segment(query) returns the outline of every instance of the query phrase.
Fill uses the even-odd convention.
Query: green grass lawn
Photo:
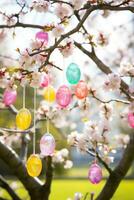
[[[86,194],[88,191],[89,193],[93,192],[97,195],[101,190],[105,182],[106,181],[102,181],[100,184],[96,185],[92,185],[88,180],[54,180],[52,186],[51,192],[52,190],[52,192],[50,196],[50,200],[67,200],[68,197],[73,198],[75,192],[81,192],[82,194]],[[124,180],[120,185],[112,200],[134,200],[134,181],[132,181]],[[29,199],[27,193],[19,183],[17,181],[18,187],[17,192],[23,200],[27,199],[27,200]],[[0,193],[0,197],[4,197],[8,200],[10,200],[10,198],[7,193],[3,190],[1,188]],[[88,199],[90,199],[89,197]]]
[[[100,184],[96,185],[92,185],[88,180],[55,180],[52,185],[52,193],[50,197],[50,200],[65,200],[69,197],[73,197],[75,191],[76,192],[80,192],[84,194],[86,194],[88,191],[89,193],[93,192],[97,195],[101,190],[105,182],[106,181],[102,181]],[[112,199],[113,200],[134,200],[134,181],[130,181],[124,180],[120,185],[117,191]]]

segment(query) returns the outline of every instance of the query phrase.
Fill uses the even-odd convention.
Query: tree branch
[[[112,99],[105,101],[101,99],[94,95],[92,91],[91,90],[92,97],[98,101],[105,104],[113,102],[118,102],[124,104],[130,104],[130,101],[126,101],[121,99]]]
[[[12,198],[14,200],[21,200],[19,197],[9,185],[4,178],[0,175],[0,187],[1,187],[7,191]]]
[[[83,17],[76,27],[67,33],[61,36],[59,40],[56,41],[54,45],[50,47],[47,51],[48,51],[48,53],[47,58],[45,62],[39,69],[40,71],[42,67],[47,65],[49,63],[49,59],[52,53],[58,46],[62,41],[70,36],[75,33],[79,31],[79,30],[82,26],[90,14],[93,10],[94,10],[91,6],[90,9],[88,9],[85,13]],[[41,53],[47,50],[40,50],[40,51],[34,53],[34,55]]]
[[[103,189],[99,195],[96,199],[97,200],[104,200],[104,199],[108,200],[112,199],[112,197],[119,185],[121,181],[124,177],[129,169],[134,159],[134,135],[132,132],[130,135],[130,141],[125,150],[121,160],[120,161],[118,165],[110,175]]]
[[[111,69],[100,60],[97,56],[94,50],[94,49],[90,52],[87,50],[80,44],[75,41],[74,42],[75,46],[76,46],[85,54],[91,59],[92,59],[92,60],[100,70],[106,74],[108,74],[113,73]],[[134,98],[133,96],[132,98],[129,94],[129,88],[127,84],[122,80],[121,81],[121,91],[126,95],[129,100],[133,100]]]
[[[21,28],[29,28],[40,29],[44,30],[45,28],[45,26],[38,25],[34,24],[27,24],[19,22],[16,23],[12,25],[5,25],[7,24],[3,25],[0,25],[0,29],[8,29],[20,27]]]
[[[101,157],[98,152],[96,152],[92,149],[90,150],[88,150],[87,153],[94,157],[96,156],[99,161],[105,168],[108,172],[110,175],[112,172],[112,170],[107,164]]]
[[[109,4],[97,4],[99,5],[94,5],[92,6],[94,9],[95,10],[103,10],[118,11],[129,11],[133,13],[134,13],[134,7],[130,6],[122,6],[118,5],[112,6]],[[89,4],[86,4],[81,10],[89,9],[91,7]]]
[[[10,168],[14,174],[20,180],[24,186],[28,191],[31,197],[32,196],[33,196],[35,192],[35,195],[37,190],[40,190],[41,186],[42,188],[42,183],[39,179],[30,177],[27,173],[26,168],[23,163],[19,158],[17,154],[11,148],[7,146],[2,142],[0,140],[0,157]],[[36,196],[35,197],[36,200]]]
[[[52,158],[53,157],[49,156],[47,157],[46,158],[46,179],[45,183],[42,187],[42,191],[43,197],[44,200],[49,198],[49,197],[51,190],[51,185],[53,177],[53,171],[52,162]]]
[[[28,147],[29,139],[30,141],[29,134],[22,134],[21,138],[21,142],[20,155],[20,159],[24,162],[25,162],[27,158]]]

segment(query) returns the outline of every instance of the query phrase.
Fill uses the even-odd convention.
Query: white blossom
[[[68,135],[67,140],[68,144],[70,145],[74,145],[78,136],[78,132],[76,131],[72,131],[74,132],[70,132],[72,133]]]
[[[60,24],[56,26],[52,31],[52,32],[54,36],[55,38],[56,36],[56,38],[61,36],[64,32],[64,27]]]
[[[76,192],[74,196],[74,200],[80,200],[81,199],[83,195],[81,193],[77,192]]]
[[[69,16],[71,13],[71,8],[69,6],[61,4],[58,4],[56,8],[55,7],[55,12],[56,16],[62,19]]]
[[[69,111],[65,110],[64,111],[60,109],[59,111],[58,107],[52,114],[53,115],[53,119],[52,120],[56,127],[59,128],[67,127],[69,125],[69,121],[66,120],[67,114],[68,116],[68,112]]]
[[[71,42],[67,42],[67,44],[63,47],[60,49],[60,51],[64,57],[68,57],[72,55],[74,50],[74,44]]]
[[[121,76],[123,76],[132,75],[133,77],[134,73],[134,67],[132,63],[127,60],[122,60],[122,62],[120,64],[119,72]]]
[[[69,153],[68,149],[65,148],[60,151],[62,156],[65,158],[68,157]]]
[[[35,1],[35,0],[32,2],[31,8],[36,10],[38,12],[48,12],[50,7],[50,3],[48,1],[40,0]]]
[[[54,163],[63,163],[64,161],[64,159],[60,151],[57,151],[53,156],[52,160],[53,160]]]
[[[87,151],[89,147],[89,138],[84,134],[79,134],[77,137],[77,147],[78,151],[83,152],[87,152]]]
[[[127,147],[125,146],[129,143],[130,139],[129,135],[119,134],[115,136],[116,142],[118,145],[118,147]]]
[[[96,122],[92,121],[89,121],[85,123],[85,127],[84,132],[87,136],[91,136],[98,132],[98,127]]]
[[[110,129],[109,120],[107,118],[103,117],[102,117],[99,123],[98,128],[100,132],[101,133],[105,133],[103,132],[107,133],[109,133],[107,132],[111,130]]]
[[[29,81],[26,77],[22,77],[24,78],[21,78],[21,80],[20,84],[22,87],[26,86],[29,82]]]
[[[113,108],[111,105],[112,104],[101,104],[100,109],[100,116],[105,117],[107,119],[108,119],[112,116]]]
[[[105,81],[103,86],[104,90],[118,90],[120,88],[121,80],[120,76],[116,75],[118,74],[110,73],[112,74],[109,74],[106,81]]]
[[[18,186],[17,182],[13,182],[12,181],[11,186],[15,191],[18,187]]]
[[[68,169],[72,168],[73,164],[74,163],[70,160],[66,160],[65,165],[64,163],[64,168],[67,169]]]
[[[40,85],[41,77],[41,73],[39,72],[35,72],[33,73],[32,74],[32,80],[30,84],[31,87],[36,87],[37,89]]]
[[[30,47],[33,49],[31,50],[39,49],[43,46],[43,42],[42,42],[38,40],[31,40]]]
[[[32,66],[35,62],[33,58],[34,57],[30,57],[27,50],[24,50],[20,55],[19,62],[21,66],[25,66],[27,68],[31,67],[31,64]]]
[[[110,156],[108,156],[104,158],[104,161],[108,164],[115,162],[114,161],[114,157]]]
[[[73,3],[74,9],[74,10],[78,10],[79,9],[83,6],[84,2],[83,0],[71,0],[72,5]]]

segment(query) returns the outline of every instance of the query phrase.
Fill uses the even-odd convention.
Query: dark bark
[[[40,183],[39,179],[35,179],[31,177],[27,174],[26,168],[22,161],[21,161],[16,153],[10,148],[1,142],[0,143],[0,157],[10,168],[14,174],[22,183],[29,193],[30,196],[34,194],[35,196],[35,200],[36,200],[37,191],[39,191],[41,187],[41,183]]]
[[[134,158],[134,134],[131,134],[130,137],[130,142],[125,150],[121,160],[120,161],[117,167],[113,170],[108,179],[103,189],[99,195],[96,199],[97,200],[110,200],[114,194],[118,187],[120,183],[126,174],[133,162]],[[73,43],[85,54],[95,63],[100,70],[106,74],[112,73],[112,70],[99,59],[96,54],[93,48],[92,47],[92,51],[90,52],[87,50],[80,44],[76,42]],[[133,97],[129,95],[128,86],[122,79],[121,82],[121,89],[122,93],[124,93],[131,102],[133,99]]]
[[[23,134],[21,138],[22,141],[21,142],[20,156],[20,158],[24,163],[26,161],[27,157],[28,147],[29,139],[29,135],[27,134]]]
[[[113,196],[121,181],[124,177],[128,171],[130,167],[131,166],[134,159],[134,134],[131,134],[130,137],[130,141],[125,150],[121,160],[120,161],[118,165],[115,169],[111,174],[108,179],[103,189],[99,195],[96,199],[97,200],[110,200]]]
[[[30,177],[27,173],[26,168],[24,164],[20,159],[19,157],[12,149],[1,142],[0,143],[0,157],[10,168],[14,174],[22,183],[28,192],[31,198],[31,200],[48,200],[49,198],[50,191],[53,174],[52,164],[52,159],[51,157],[47,157],[46,160],[46,181],[44,185],[38,178],[34,178]],[[18,199],[13,199],[16,200],[20,200]]]
[[[1,187],[7,191],[10,196],[11,196],[13,200],[21,200],[21,198],[19,198],[19,197],[9,185],[4,178],[0,175],[0,187]]]
[[[105,64],[98,58],[94,50],[94,48],[91,52],[87,50],[82,46],[82,45],[76,42],[74,42],[75,46],[77,47],[92,60],[100,70],[106,74],[109,74],[114,72]],[[133,96],[132,98],[129,94],[129,87],[122,79],[121,81],[121,89],[122,93],[124,93],[127,97],[129,100],[133,100]]]
[[[49,196],[51,192],[51,185],[53,177],[53,173],[52,160],[51,156],[50,156],[46,158],[46,181],[44,185],[44,190],[42,187],[43,191],[42,192],[43,196],[43,200],[45,200],[49,199]]]

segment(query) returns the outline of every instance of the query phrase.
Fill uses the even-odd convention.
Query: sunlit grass
[[[102,181],[100,184],[96,185],[91,184],[88,180],[65,180],[67,181],[61,180],[55,180],[52,185],[52,193],[50,197],[50,200],[65,200],[69,197],[73,197],[75,192],[80,192],[84,194],[86,194],[88,191],[89,193],[94,192],[96,197],[99,192],[100,192],[103,187],[105,183],[105,181]],[[120,185],[117,191],[112,199],[113,200],[134,200],[134,181],[130,181],[124,180]]]
[[[51,194],[50,196],[50,200],[67,200],[68,197],[73,198],[75,192],[80,192],[85,195],[88,191],[89,195],[92,192],[94,192],[96,197],[103,187],[105,183],[105,181],[102,181],[100,184],[96,185],[91,184],[87,179],[85,180],[71,180],[67,179],[69,180],[54,180],[52,184]],[[134,181],[128,180],[124,180],[120,185],[115,194],[112,200],[134,200]],[[29,200],[27,192],[22,188],[22,184],[21,186],[17,181],[18,187],[17,192],[21,198],[21,199],[25,200],[25,199]],[[0,197],[6,198],[7,200],[11,200],[11,199],[7,193],[3,190],[1,188],[0,193]]]

